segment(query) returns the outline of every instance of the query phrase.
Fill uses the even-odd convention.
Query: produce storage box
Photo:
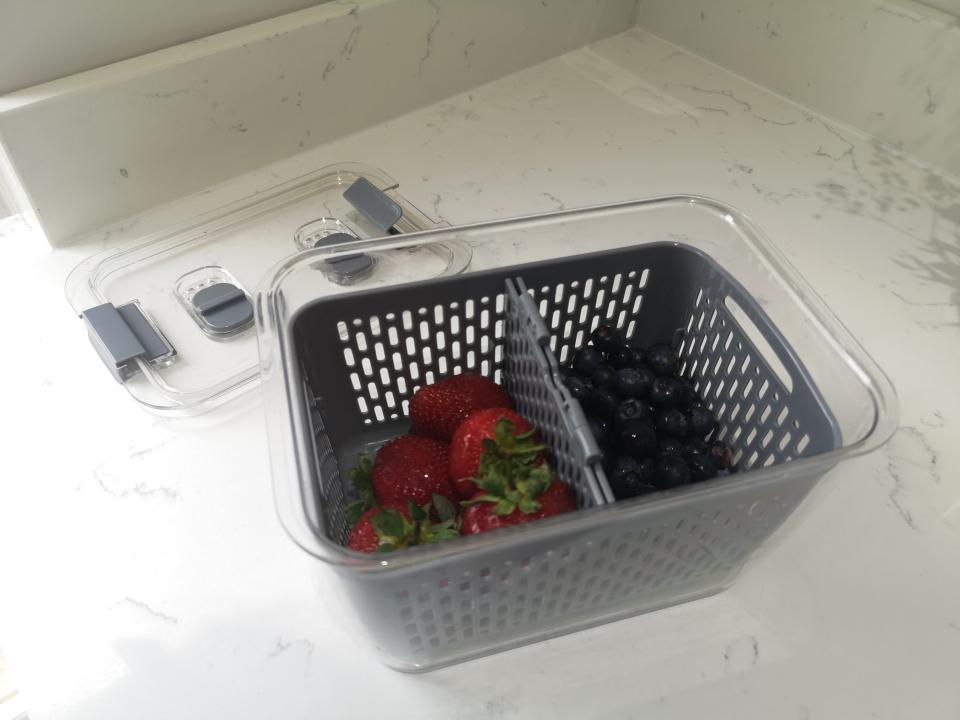
[[[254,300],[277,508],[289,536],[335,577],[359,627],[385,663],[399,670],[422,671],[715,593],[728,587],[751,554],[778,528],[828,470],[842,474],[844,460],[874,449],[889,437],[896,425],[895,392],[871,359],[751,222],[735,209],[704,197],[676,196],[353,242],[349,252],[415,254],[419,247],[467,247],[473,250],[471,273],[410,283],[375,274],[346,288],[330,283],[321,268],[338,248],[307,249],[275,266]],[[346,549],[345,505],[357,495],[347,471],[366,453],[408,428],[409,399],[419,386],[467,370],[500,381],[544,436],[559,478],[576,489],[578,511],[489,533],[369,556]],[[739,473],[629,500],[615,501],[582,409],[562,384],[559,369],[601,323],[615,325],[632,341],[671,343],[680,352],[683,372],[719,420],[718,435],[734,449]]]

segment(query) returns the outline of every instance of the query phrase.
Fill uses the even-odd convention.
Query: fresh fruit
[[[551,483],[536,499],[541,508],[533,513],[534,519],[540,519],[554,516],[577,510],[576,496],[570,486],[558,480],[554,479]]]
[[[478,503],[464,509],[462,517],[462,535],[476,534],[531,521],[535,519],[532,513],[524,513],[518,507],[508,514],[499,514],[495,512],[493,503]]]
[[[455,431],[449,450],[449,474],[459,496],[464,499],[470,499],[479,490],[472,480],[478,473],[483,453],[490,450],[490,443],[494,443],[496,449],[506,454],[517,455],[529,453],[534,457],[543,452],[545,446],[539,444],[532,427],[524,418],[509,408],[487,408],[470,414]],[[497,429],[507,427],[501,424],[501,420],[508,420],[512,436],[497,435]]]
[[[650,371],[645,368],[627,367],[616,371],[614,385],[615,389],[620,396],[626,398],[641,398],[647,395],[654,380],[654,376]]]
[[[623,344],[623,336],[617,328],[609,325],[599,325],[591,334],[591,339],[594,346],[603,352],[610,352]]]
[[[650,408],[644,401],[632,398],[622,401],[618,406],[613,418],[615,423],[619,426],[630,420],[641,420],[651,424],[652,422],[652,412]]]
[[[395,513],[400,517],[400,526],[410,521],[406,502],[391,502],[381,506],[375,506],[366,510],[353,525],[351,531],[348,542],[348,546],[351,550],[370,553],[378,551],[383,538],[373,522],[384,513]],[[395,520],[390,520],[388,515],[388,522],[392,527],[397,524]]]
[[[640,462],[641,476],[644,481],[648,483],[652,483],[657,461],[653,456]]]
[[[633,352],[633,367],[639,367],[644,364],[646,355],[645,351],[640,347],[631,343],[629,346]]]
[[[613,434],[613,424],[609,419],[593,417],[589,417],[588,422],[592,434],[597,443],[600,447],[605,449],[614,441]]]
[[[611,325],[600,325],[591,335],[590,344],[577,352],[570,363],[561,367],[563,381],[582,404],[593,434],[604,453],[608,479],[612,474],[611,460],[620,457],[633,457],[645,467],[642,473],[632,471],[627,482],[621,482],[618,497],[637,493],[657,475],[661,485],[670,486],[705,480],[736,471],[731,450],[724,445],[714,446],[707,442],[718,430],[717,418],[703,403],[691,378],[679,376],[680,356],[668,343],[657,343],[644,350]],[[609,368],[616,369],[611,384]]]
[[[674,378],[668,377],[656,377],[650,386],[648,398],[650,403],[658,407],[667,408],[675,407],[678,405],[680,392],[680,385]]]
[[[455,500],[456,494],[450,480],[448,450],[446,445],[434,439],[412,435],[402,435],[388,442],[378,452],[374,462],[371,481],[374,494],[380,504],[411,501],[419,505],[430,502],[434,493]]]
[[[588,405],[591,412],[599,417],[608,418],[612,418],[619,406],[620,402],[619,396],[611,389],[600,388],[593,391],[588,401]]]
[[[365,511],[353,526],[348,542],[348,547],[355,551],[368,553],[390,551],[401,548],[433,543],[458,536],[460,532],[455,506],[446,498],[438,495],[429,503],[422,507],[412,502],[405,503],[396,501],[373,507]],[[433,522],[434,514],[439,522]]]
[[[648,494],[656,491],[656,487],[645,479],[642,474],[630,472],[622,476],[617,481],[611,480],[610,483],[611,489],[616,499],[621,500]]]
[[[621,345],[608,353],[608,361],[614,368],[621,369],[631,367],[635,361],[635,356],[633,350],[625,345]]]
[[[670,437],[665,437],[660,440],[657,453],[661,457],[669,455],[674,455],[678,456],[682,455],[684,448],[682,443],[677,439]]]
[[[679,455],[672,454],[662,456],[656,463],[653,476],[653,483],[657,489],[669,489],[681,486],[689,483],[691,478],[690,471],[685,461]]]
[[[521,503],[508,501],[488,499],[483,494],[475,497],[471,504],[464,509],[462,519],[462,534],[466,535],[480,533],[549,517],[576,510],[575,497],[570,487],[558,480],[554,480],[548,487],[537,495],[534,501],[536,509],[526,512]]]
[[[685,411],[690,410],[699,400],[696,390],[690,382],[680,377],[677,381],[678,385],[677,398],[677,407]]]
[[[632,473],[637,474],[641,474],[641,466],[639,461],[630,455],[619,455],[608,470],[609,480],[619,482],[623,476]]]
[[[685,437],[688,431],[688,424],[686,415],[681,410],[674,408],[657,412],[655,424],[656,430],[663,435],[677,439],[681,439]]]
[[[590,380],[595,388],[609,388],[613,386],[618,372],[611,366],[605,363],[599,364],[590,376]]]
[[[677,373],[679,366],[679,358],[676,352],[667,344],[656,344],[649,347],[646,353],[646,363],[655,373],[661,376],[672,376]]]
[[[376,506],[377,500],[373,490],[372,482],[373,462],[368,456],[363,455],[358,458],[358,464],[348,472],[348,476],[358,497],[356,501],[349,503],[345,508],[347,522],[352,526],[356,524],[365,512]]]
[[[652,492],[656,489],[651,483],[652,471],[650,467],[636,461],[632,456],[620,456],[615,462],[613,467],[608,475],[608,481],[616,499],[625,499]]]
[[[496,421],[493,438],[484,439],[476,475],[470,479],[479,488],[472,498],[461,503],[465,508],[463,515],[463,534],[471,534],[551,516],[576,509],[576,501],[571,489],[553,476],[552,472],[542,457],[544,446],[532,443],[533,431],[518,434],[516,426],[511,419],[503,417]]]
[[[502,388],[490,379],[474,373],[461,373],[447,378],[431,385],[421,386],[412,397],[409,410],[412,433],[448,442],[459,425],[472,411],[493,407],[513,407],[512,399]]]
[[[591,346],[585,346],[576,351],[573,357],[572,365],[574,370],[583,377],[589,377],[597,367],[604,362],[604,356],[600,350]]]
[[[707,408],[700,406],[695,406],[689,410],[688,421],[689,431],[691,435],[701,440],[705,438],[714,430],[716,421],[713,413]]]
[[[690,473],[690,478],[691,482],[697,482],[711,479],[716,476],[717,472],[711,456],[698,453],[687,453],[684,458]]]
[[[729,446],[719,440],[712,444],[711,450],[711,454],[714,466],[720,471],[733,470],[734,468],[733,453]]]
[[[593,386],[590,380],[583,379],[575,375],[564,377],[563,381],[572,396],[583,403],[587,401],[593,390]]]
[[[657,435],[651,427],[641,420],[629,420],[622,425],[618,433],[618,443],[622,451],[638,460],[648,457],[655,453],[657,448]]]
[[[688,440],[683,449],[684,455],[697,454],[705,456],[709,456],[711,453],[711,445],[703,440],[696,439],[692,440]]]

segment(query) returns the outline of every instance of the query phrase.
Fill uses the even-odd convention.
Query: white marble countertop
[[[4,226],[0,257],[6,270],[6,428],[0,468],[0,544],[3,560],[0,638],[35,720],[306,717],[805,718],[958,718],[960,705],[960,475],[952,470],[960,461],[960,186],[951,180],[639,31],[631,31],[315,150],[55,252],[30,239],[22,221]],[[183,215],[320,166],[347,159],[381,166],[400,181],[404,195],[429,213],[453,223],[677,192],[711,195],[739,207],[754,218],[889,373],[901,396],[901,427],[884,450],[850,462],[828,476],[790,524],[750,563],[732,589],[717,596],[420,676],[403,675],[381,666],[323,602],[327,587],[308,557],[287,539],[273,513],[264,426],[257,396],[191,420],[167,420],[145,414],[106,374],[61,294],[65,274],[80,257]]]

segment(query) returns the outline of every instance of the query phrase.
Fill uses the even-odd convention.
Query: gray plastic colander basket
[[[310,445],[301,496],[313,528],[343,560],[333,565],[362,624],[386,663],[401,670],[424,670],[718,592],[728,586],[749,555],[795,509],[824,471],[768,473],[757,483],[744,471],[839,447],[838,427],[799,359],[746,290],[702,251],[675,243],[661,243],[481,272],[463,276],[320,299],[301,308],[293,320],[294,345],[302,375],[300,403]],[[408,400],[418,386],[467,369],[501,381],[549,444],[557,474],[575,488],[581,511],[537,523],[390,554],[379,564],[365,563],[343,547],[348,531],[342,508],[355,495],[345,472],[358,457],[407,429]],[[719,436],[730,443],[741,463],[739,474],[624,502],[614,502],[582,411],[560,382],[557,366],[588,341],[590,330],[601,322],[614,323],[639,342],[672,341],[679,347],[685,373],[720,420]],[[737,316],[749,318],[754,330],[746,332]]]

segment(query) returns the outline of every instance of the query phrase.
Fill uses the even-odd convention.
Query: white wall
[[[318,4],[328,0],[0,0],[0,95],[9,92],[247,24]]]
[[[923,4],[909,0],[725,0],[642,0],[638,21],[640,27],[819,112],[853,126],[878,139],[955,174],[960,174],[960,19],[931,8],[935,0]],[[943,6],[954,0],[936,0]]]
[[[24,207],[32,207],[48,239],[55,245],[83,233],[302,152],[592,42],[628,30],[636,20],[635,0],[364,0],[322,4],[50,83],[0,97],[0,141],[26,193]],[[332,162],[364,158],[331,158]]]

